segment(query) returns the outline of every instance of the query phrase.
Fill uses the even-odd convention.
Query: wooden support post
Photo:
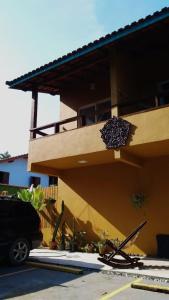
[[[112,104],[111,114],[112,118],[114,116],[118,116],[118,81],[118,63],[117,50],[115,49],[109,54],[111,55],[110,62],[110,78],[111,96],[111,106]]]
[[[31,129],[34,128],[38,127],[37,126],[37,118],[38,102],[38,92],[37,90],[33,90],[32,93],[32,101],[31,116]],[[32,139],[36,138],[36,132],[31,132],[30,135],[30,139]]]
[[[119,114],[118,110],[118,106],[116,105],[117,106],[113,106],[111,109],[111,117],[116,116],[117,118]]]
[[[54,131],[55,135],[57,133],[59,133],[59,124],[57,122],[54,126]]]

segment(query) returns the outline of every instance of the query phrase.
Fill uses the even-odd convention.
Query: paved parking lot
[[[82,275],[77,275],[73,274],[29,267],[25,265],[21,267],[13,267],[1,266],[0,271],[0,299],[24,299],[49,300],[55,299],[64,300],[68,299],[73,300],[77,299],[94,300],[106,300],[111,299],[128,300],[138,300],[142,299],[146,300],[165,300],[169,299],[169,295],[158,293],[133,289],[130,287],[130,283],[139,280],[132,277],[116,276],[110,273],[85,270]],[[167,283],[155,282],[142,280],[141,282],[152,284],[168,285]]]

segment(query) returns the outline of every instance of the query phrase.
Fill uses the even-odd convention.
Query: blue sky
[[[169,0],[101,0],[0,0],[0,48],[1,52],[0,59],[0,105],[1,109],[0,124],[0,152],[8,151],[13,155],[25,153],[28,151],[31,103],[31,94],[15,90],[10,90],[5,84],[5,80],[11,80],[53,60],[83,45],[117,29],[169,5]],[[39,99],[38,125],[46,124],[55,121],[59,120],[59,97],[47,96],[40,94]]]

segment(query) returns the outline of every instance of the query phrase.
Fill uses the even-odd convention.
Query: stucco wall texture
[[[169,204],[169,187],[168,183],[169,173],[169,157],[162,157],[164,158],[152,159],[144,163],[143,168],[135,168],[122,163],[107,164],[98,166],[84,167],[70,170],[62,172],[58,187],[58,211],[61,206],[61,200],[65,200],[65,219],[69,228],[72,229],[73,217],[75,217],[75,223],[76,231],[86,231],[88,239],[93,241],[99,239],[104,236],[107,238],[117,238],[122,240],[145,219],[149,222],[146,225],[142,230],[134,245],[127,250],[131,253],[157,255],[157,248],[156,235],[161,233],[165,234],[169,234],[169,220],[168,216]],[[140,192],[146,194],[146,202],[142,208],[136,208],[132,205],[131,198],[132,194]]]

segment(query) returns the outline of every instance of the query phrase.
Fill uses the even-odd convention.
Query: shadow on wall
[[[65,201],[66,205],[73,216],[75,216],[79,223],[88,234],[89,239],[100,239],[100,234],[105,232],[109,236],[106,238],[117,238],[122,239],[126,236],[143,221],[144,217],[141,210],[137,211],[132,206],[130,199],[133,192],[139,191],[140,178],[138,169],[119,163],[114,164],[109,164],[68,170],[63,172],[61,178],[63,182],[60,182],[60,195]],[[137,246],[144,251],[142,244],[146,230],[144,228],[144,234],[140,236]]]
[[[156,234],[161,233],[168,233],[169,223],[167,213],[169,206],[167,200],[169,196],[168,182],[169,174],[169,157],[164,158],[152,159],[145,163],[142,169],[135,168],[121,163],[103,165],[73,169],[62,172],[59,191],[59,197],[65,200],[65,204],[71,212],[77,219],[79,223],[84,224],[84,230],[88,232],[91,239],[95,239],[96,235],[99,238],[97,227],[103,230],[107,230],[112,237],[121,239],[125,237],[145,219],[145,215],[143,210],[134,208],[131,203],[131,197],[133,193],[144,192],[147,196],[148,200],[144,208],[147,217],[148,223],[142,231],[135,244],[142,252],[156,256],[157,247],[156,240]],[[167,222],[158,222],[165,219]]]
[[[66,206],[65,207],[64,215],[63,219],[63,223],[65,220],[66,228],[66,232],[70,233],[72,236],[74,230],[76,235],[77,233],[81,232],[84,232],[85,230],[85,239],[88,241],[90,241],[92,236],[92,241],[98,241],[98,236],[93,230],[93,226],[90,220],[84,221],[76,216],[72,214],[71,210]]]
[[[85,233],[84,237],[86,241],[90,240],[91,235],[94,240],[92,241],[97,241],[98,239],[97,235],[96,235],[92,229],[92,222],[88,221],[84,223],[81,219],[75,217],[66,205],[64,207],[64,211],[63,216],[61,220],[56,238],[56,242],[58,246],[61,242],[61,238],[63,225],[64,223],[64,234],[68,234],[71,238],[72,239],[74,233],[76,236],[80,233],[84,232],[87,227],[87,230]],[[59,209],[57,210],[54,203],[49,203],[46,208],[42,211],[40,212],[41,224],[41,228],[44,236],[43,239],[43,245],[49,246],[52,239],[56,223],[59,218],[60,213]],[[44,230],[47,229],[47,231]]]

